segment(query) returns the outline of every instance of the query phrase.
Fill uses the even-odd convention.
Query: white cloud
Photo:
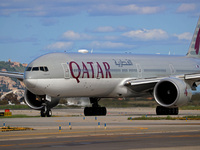
[[[137,40],[143,40],[141,41],[152,40],[158,40],[167,39],[168,37],[168,35],[164,30],[160,29],[154,29],[150,30],[145,29],[141,30],[134,30],[127,32],[121,35],[123,35],[123,36]]]
[[[94,38],[95,37],[93,37],[90,35],[83,33],[78,33],[71,30],[68,31],[67,30],[64,34],[63,32],[62,38],[66,40],[90,40]]]
[[[192,33],[188,32],[184,32],[186,33],[178,34],[174,34],[174,36],[178,38],[180,40],[189,40],[189,42],[192,38]]]
[[[179,13],[186,12],[194,11],[196,9],[196,5],[193,3],[188,4],[185,3],[181,4],[177,9],[178,14]]]
[[[72,48],[73,44],[73,42],[58,42],[51,44],[46,47],[47,50],[68,50]]]
[[[123,26],[114,27],[110,26],[99,26],[101,27],[97,27],[97,28],[93,30],[88,30],[90,31],[99,33],[98,32],[100,33],[113,32],[119,32],[128,31],[129,28],[130,30],[130,28]]]
[[[164,8],[162,7],[156,7],[154,6],[155,7],[151,6],[147,7],[149,6],[142,7],[132,4],[125,6],[120,8],[122,9],[122,10],[127,12],[141,14],[153,14],[159,12]]]
[[[121,15],[138,14],[154,14],[162,11],[166,9],[162,6],[140,6],[133,4],[124,5],[120,5],[110,4],[111,5],[104,4],[100,4],[95,6],[94,6],[89,9],[89,14],[94,15]]]
[[[67,39],[76,40],[80,39],[80,34],[73,32],[75,31],[69,30],[71,31],[68,31],[63,34],[63,38]]]
[[[78,14],[83,12],[88,13],[90,14],[88,15],[117,15],[138,14],[152,14],[160,12],[165,10],[164,5],[162,6],[157,6],[156,7],[157,3],[152,3],[152,1],[149,1],[149,2],[145,0],[144,2],[139,1],[135,1],[127,0],[129,1],[107,0],[100,0],[102,1],[96,0],[63,0],[59,1],[55,0],[47,0],[49,1],[43,0],[44,1],[38,0],[31,1],[21,0],[1,0],[0,8],[0,15],[7,16],[13,14],[20,14],[26,16],[46,17],[44,16],[52,17],[65,16]],[[158,5],[163,3],[161,1]]]

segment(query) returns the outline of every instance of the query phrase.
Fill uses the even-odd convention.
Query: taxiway
[[[6,126],[19,127],[28,127],[36,129],[32,131],[25,131],[3,132],[0,133],[0,149],[11,149],[15,148],[20,149],[49,149],[47,150],[56,149],[86,149],[151,149],[166,149],[170,148],[177,149],[200,149],[200,120],[131,120],[127,120],[128,117],[136,117],[144,115],[148,117],[155,116],[154,109],[148,108],[128,108],[126,109],[108,109],[108,115],[99,117],[86,117],[82,116],[82,109],[70,109],[54,110],[54,114],[58,117],[44,118],[39,117],[27,118],[0,118],[0,125],[6,124]],[[13,114],[27,113],[30,115],[37,115],[37,111],[29,112],[31,110],[12,110]],[[199,115],[200,111],[196,110],[192,111],[180,111],[180,116],[189,115]]]

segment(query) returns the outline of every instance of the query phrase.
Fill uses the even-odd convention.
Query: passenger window
[[[27,67],[26,71],[31,71],[32,67]]]
[[[33,67],[32,71],[39,71],[39,67]]]

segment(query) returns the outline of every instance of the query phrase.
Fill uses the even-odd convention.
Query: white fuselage
[[[29,64],[25,72],[24,77],[24,82],[28,90],[37,95],[48,95],[52,97],[130,97],[140,95],[141,93],[134,92],[134,91],[124,86],[124,82],[129,79],[145,79],[159,77],[166,77],[200,72],[200,62],[198,59],[176,56],[148,55],[116,54],[76,54],[56,53],[52,53],[39,57]],[[46,66],[47,70],[44,70]]]

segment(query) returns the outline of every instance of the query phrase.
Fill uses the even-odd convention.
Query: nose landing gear
[[[41,114],[40,112],[41,116],[42,117],[51,117],[52,116],[52,112],[50,108],[48,103],[50,102],[46,101],[43,105],[44,105],[42,109],[41,110]]]

